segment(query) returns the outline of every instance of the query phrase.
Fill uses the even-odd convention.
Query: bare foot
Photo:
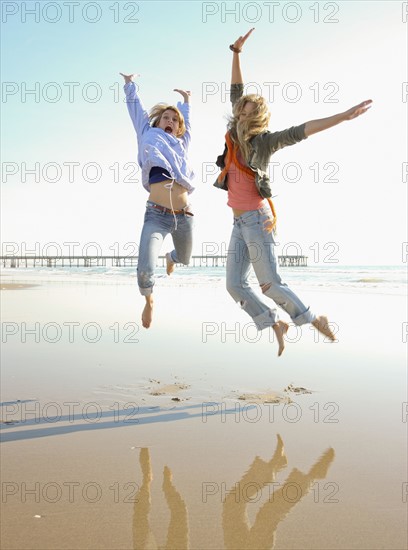
[[[320,332],[327,337],[332,341],[335,341],[336,339],[334,335],[329,326],[329,322],[327,317],[323,316],[318,316],[312,323],[313,326]]]
[[[153,306],[153,302],[151,301],[146,301],[146,304],[143,310],[142,315],[142,326],[145,328],[149,328],[152,322]]]
[[[288,324],[283,321],[280,320],[272,326],[273,329],[276,335],[278,343],[278,357],[279,355],[280,357],[283,352],[285,347],[284,342],[284,336],[288,330],[289,326]]]
[[[167,253],[166,256],[166,269],[167,275],[171,275],[174,272],[176,263],[172,260],[170,253]]]

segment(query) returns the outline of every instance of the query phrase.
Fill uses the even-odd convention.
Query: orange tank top
[[[242,162],[242,157],[237,146],[233,144],[230,134],[227,132],[225,136],[227,147],[227,153],[225,159],[225,166],[224,168],[218,177],[218,181],[221,181],[227,175],[233,175],[234,169],[240,175],[235,177],[240,185],[243,181],[241,178],[244,173],[253,183],[253,187],[256,191],[255,176],[252,170]],[[270,207],[272,216],[264,222],[265,226],[265,230],[269,233],[272,232],[276,233],[276,212],[272,200],[267,197],[267,201]],[[247,208],[241,208],[237,206],[231,206],[234,208],[244,210]],[[245,188],[248,189],[252,189],[251,184]],[[232,164],[234,166],[231,174],[230,171]],[[263,200],[262,197],[258,195],[262,204]],[[228,199],[228,203],[230,206],[230,196]],[[234,188],[238,193],[238,187]],[[252,202],[252,194],[250,199]]]
[[[262,207],[264,202],[256,187],[254,174],[249,174],[240,170],[232,159],[228,171],[228,200],[227,204],[232,208],[247,211],[256,210]],[[237,154],[237,159],[240,164],[245,164],[239,152]]]

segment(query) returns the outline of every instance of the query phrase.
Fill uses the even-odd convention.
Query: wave
[[[363,283],[384,283],[388,281],[385,279],[377,278],[371,277],[373,278],[364,278],[353,280],[350,282]]]

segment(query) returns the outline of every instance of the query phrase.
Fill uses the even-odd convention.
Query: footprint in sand
[[[247,401],[253,403],[262,403],[266,404],[271,403],[277,404],[280,403],[287,404],[292,402],[291,397],[279,395],[277,392],[268,391],[264,393],[247,393],[241,394],[236,398],[242,401]]]
[[[312,391],[307,389],[303,387],[296,387],[292,384],[290,384],[282,391],[286,392],[290,392],[300,394],[312,394]]]
[[[160,385],[152,389],[149,393],[154,396],[169,395],[173,395],[183,390],[189,389],[190,387],[189,385],[181,383],[170,384],[166,385],[162,385],[159,383]],[[179,399],[177,398],[177,400],[181,400]]]

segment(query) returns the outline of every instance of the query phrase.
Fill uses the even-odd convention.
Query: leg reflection
[[[153,478],[152,473],[149,450],[146,448],[141,449],[139,459],[142,472],[142,483],[135,497],[133,520],[133,546],[135,550],[158,550],[159,546],[149,524],[149,517],[151,502],[150,486]],[[188,528],[187,509],[184,501],[174,486],[172,480],[172,475],[170,469],[166,466],[163,473],[163,482],[162,487],[166,501],[170,510],[170,521],[167,534],[167,540],[163,550],[188,550]]]
[[[162,487],[171,514],[168,531],[167,542],[165,548],[167,550],[184,549],[188,549],[188,521],[186,504],[172,483],[172,474],[168,467],[166,466],[163,473],[163,483]]]
[[[334,458],[334,449],[328,449],[313,466],[306,475],[294,468],[280,489],[270,494],[268,500],[258,511],[253,527],[249,525],[246,506],[266,486],[273,482],[277,473],[287,465],[287,461],[284,451],[282,440],[278,434],[278,443],[273,458],[267,463],[257,456],[247,472],[226,497],[223,506],[223,524],[225,549],[236,550],[255,549],[260,550],[273,548],[275,541],[275,536],[278,525],[295,505],[309,492],[310,488],[316,479],[325,479],[328,469]]]
[[[151,502],[150,493],[150,487],[152,479],[152,474],[149,451],[147,448],[141,448],[139,459],[143,477],[141,486],[135,497],[133,520],[133,542],[135,550],[153,549],[157,549],[158,547],[149,525],[149,515]]]

